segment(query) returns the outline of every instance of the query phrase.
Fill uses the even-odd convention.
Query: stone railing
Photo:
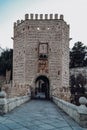
[[[60,108],[65,112],[71,117],[78,123],[79,123],[79,125],[85,128],[87,128],[87,107],[84,105],[87,103],[87,99],[83,97],[81,97],[79,101],[81,105],[79,106],[77,106],[68,102],[65,101],[55,97],[53,97],[53,102]]]
[[[30,95],[18,97],[12,98],[8,98],[7,100],[6,95],[6,94],[3,90],[1,93],[0,91],[0,114],[2,115],[12,110],[16,107],[17,107],[26,102],[30,100]]]

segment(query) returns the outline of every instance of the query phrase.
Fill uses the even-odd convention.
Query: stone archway
[[[36,98],[40,98],[49,99],[50,97],[50,92],[49,83],[49,79],[45,76],[41,75],[37,77],[35,81],[35,96]]]

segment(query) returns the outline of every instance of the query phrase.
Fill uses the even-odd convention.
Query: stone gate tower
[[[60,15],[60,18],[58,18],[58,14],[53,15],[53,14],[48,15],[46,13],[43,19],[43,14],[38,15],[38,14],[33,15],[33,14],[28,15],[27,13],[25,16],[25,20],[20,20],[22,21],[17,20],[17,23],[14,23],[14,44],[13,63],[13,80],[14,84],[14,88],[15,84],[19,86],[21,85],[26,86],[24,85],[29,84],[34,95],[38,93],[39,92],[45,93],[46,98],[49,98],[53,96],[57,96],[58,97],[66,100],[69,99],[69,25],[64,21],[63,16],[64,15]]]

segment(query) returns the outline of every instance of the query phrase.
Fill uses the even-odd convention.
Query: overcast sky
[[[13,46],[13,40],[12,42],[11,37],[13,37],[13,22],[17,21],[19,19],[24,19],[24,15],[27,13],[39,13],[37,14],[44,13],[42,14],[49,13],[47,14],[54,13],[52,14],[58,13],[59,15],[62,14],[64,15],[64,18],[67,23],[70,24],[70,36],[72,39],[72,41],[70,43],[70,47],[72,47],[75,42],[80,41],[87,45],[87,0],[0,0],[0,46],[3,48],[7,48],[5,47],[12,48]]]

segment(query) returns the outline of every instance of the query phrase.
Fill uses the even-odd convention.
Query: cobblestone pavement
[[[25,105],[22,105],[9,113],[3,116],[0,116],[0,130],[87,130],[82,128],[67,115],[61,110],[56,107],[56,105],[49,101],[39,100],[33,100],[29,102],[24,104]]]

